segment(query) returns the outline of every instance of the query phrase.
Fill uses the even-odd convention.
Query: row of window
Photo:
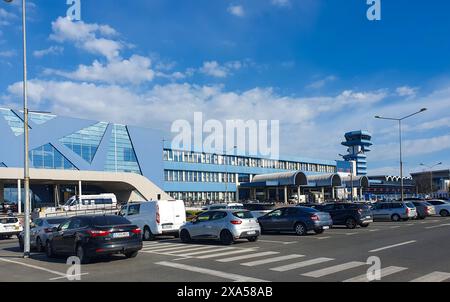
[[[208,201],[215,202],[222,202],[226,200],[229,201],[234,201],[236,197],[236,192],[169,192],[168,194],[173,198],[178,200],[182,200],[190,202],[200,201],[204,202]]]
[[[336,173],[336,166],[286,161],[254,158],[246,157],[205,153],[199,153],[186,151],[164,150],[164,161],[208,164],[225,165],[251,167],[268,168],[286,170],[290,170],[329,173]]]
[[[226,183],[228,178],[228,183],[236,183],[236,175],[233,173],[208,172],[191,171],[164,170],[165,178],[165,182],[191,182],[214,183]]]

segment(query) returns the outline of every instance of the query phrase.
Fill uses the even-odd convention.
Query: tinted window
[[[212,206],[211,205],[210,210],[224,209],[227,207],[225,206]]]
[[[232,214],[236,217],[243,219],[249,219],[254,218],[251,212],[249,211],[238,211],[240,212],[235,212]]]
[[[41,227],[43,224],[43,220],[41,219],[36,219],[34,222],[35,225],[39,227]]]
[[[225,212],[214,212],[212,215],[210,220],[217,220],[225,218],[227,215],[227,213]]]
[[[72,220],[69,220],[65,222],[59,226],[59,229],[62,230],[66,230],[68,228],[71,221]]]
[[[130,216],[134,215],[138,215],[140,212],[140,204],[135,204],[137,205],[130,205],[128,209],[128,215]]]
[[[283,213],[284,212],[280,209],[278,210],[276,210],[267,214],[267,216],[272,217],[280,217]]]
[[[319,211],[313,208],[303,207],[298,207],[297,209],[301,212],[311,213],[315,213]]]
[[[72,230],[74,229],[78,229],[82,227],[82,223],[81,219],[74,218],[76,219],[72,219],[68,227],[68,229]]]
[[[66,218],[57,218],[53,219],[47,219],[47,223],[51,225],[59,225],[68,219]]]
[[[391,208],[395,208],[396,209],[405,207],[404,206],[404,205],[400,203],[393,203],[391,206]]]
[[[124,225],[130,224],[132,223],[125,218],[120,216],[96,216],[98,217],[93,217],[93,219],[92,221],[94,226],[105,226]]]
[[[406,206],[409,208],[415,208],[414,204],[409,202],[405,204],[407,205]]]
[[[17,218],[3,218],[1,219],[0,220],[0,224],[11,224],[16,223],[18,222]]]
[[[211,212],[207,212],[203,213],[199,215],[198,215],[196,220],[201,222],[210,220],[210,215],[213,213]]]
[[[429,201],[429,203],[431,203],[433,205],[441,205],[444,203],[440,201]]]
[[[297,209],[295,208],[287,208],[284,213],[285,216],[297,215],[298,213]]]

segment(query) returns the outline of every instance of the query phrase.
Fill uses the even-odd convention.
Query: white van
[[[98,195],[88,195],[74,196],[67,200],[63,207],[63,211],[73,211],[90,210],[113,209],[117,208],[117,199],[115,194],[102,194]]]
[[[133,224],[141,228],[144,240],[153,240],[158,235],[172,235],[178,238],[179,229],[186,221],[186,211],[184,202],[181,200],[161,200],[159,201],[154,201],[131,203],[123,206],[120,212],[120,215],[128,219]]]

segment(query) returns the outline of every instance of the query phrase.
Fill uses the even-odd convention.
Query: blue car
[[[313,231],[317,234],[321,234],[325,230],[330,228],[334,224],[329,213],[319,211],[313,208],[305,207],[296,207],[286,207],[277,209],[257,219],[261,227],[261,232],[269,232],[273,231],[277,232],[286,231],[294,232],[300,236],[306,235],[309,231]]]

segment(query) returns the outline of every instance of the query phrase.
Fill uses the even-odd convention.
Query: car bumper
[[[254,231],[248,231],[242,232],[238,237],[234,237],[238,239],[243,239],[247,238],[256,237],[260,236],[260,231],[258,230]]]
[[[327,221],[322,221],[316,222],[310,226],[309,230],[314,230],[323,229],[325,227],[331,228],[333,224],[333,221],[331,220],[325,220]]]
[[[90,257],[105,255],[118,254],[123,254],[129,252],[137,251],[141,250],[143,246],[142,241],[135,240],[131,241],[114,243],[110,243],[88,244],[85,248],[85,253]]]

